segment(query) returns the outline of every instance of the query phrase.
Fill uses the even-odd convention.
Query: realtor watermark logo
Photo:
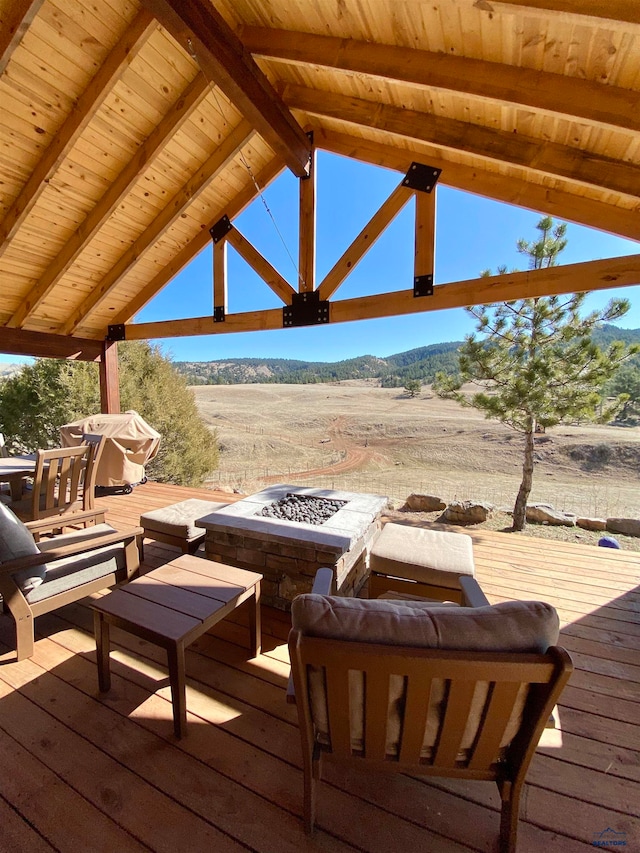
[[[609,827],[607,827],[604,831],[594,833],[594,837],[591,846],[604,848],[617,847],[627,847],[626,833],[622,832],[618,832]]]

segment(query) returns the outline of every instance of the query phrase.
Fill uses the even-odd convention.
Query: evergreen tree
[[[603,409],[600,391],[622,363],[637,347],[626,348],[622,342],[613,342],[604,352],[592,341],[592,332],[599,323],[620,318],[629,310],[627,300],[612,300],[604,310],[580,317],[586,294],[573,294],[520,300],[493,305],[477,305],[466,310],[477,320],[476,333],[468,335],[460,350],[460,376],[439,373],[433,388],[440,395],[484,411],[486,417],[498,419],[524,435],[524,452],[522,479],[513,510],[513,530],[522,530],[526,522],[526,505],[532,487],[534,463],[534,438],[536,431],[562,423],[588,419],[608,421],[622,401],[617,401]],[[532,242],[518,241],[517,250],[529,257],[530,268],[537,269],[555,265],[559,254],[566,246],[566,225],[555,226],[551,217],[543,217],[537,225],[541,237]],[[459,390],[465,382],[471,382],[483,389],[476,393],[466,394]]]
[[[411,398],[419,395],[421,391],[422,387],[420,380],[414,379],[410,379],[405,383],[404,388],[407,392]]]

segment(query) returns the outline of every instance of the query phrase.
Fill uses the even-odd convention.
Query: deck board
[[[163,650],[121,631],[113,630],[112,692],[101,696],[98,691],[91,609],[82,601],[37,619],[35,657],[17,664],[12,650],[13,630],[8,615],[0,616],[0,804],[1,850],[140,850],[367,851],[494,851],[497,838],[500,802],[495,785],[457,780],[378,776],[328,765],[319,793],[318,833],[309,840],[302,830],[302,771],[295,709],[286,704],[288,614],[263,607],[263,653],[249,660],[247,620],[242,607],[187,651],[188,737],[179,742],[173,737],[169,682]],[[627,850],[640,845],[640,594],[640,555],[485,531],[472,531],[478,579],[492,602],[517,598],[543,598],[558,608],[562,622],[562,642],[572,655],[576,669],[559,708],[563,740],[561,748],[540,747],[530,769],[521,811],[519,851],[577,851],[589,849],[596,834],[609,827],[626,835]],[[100,498],[114,527],[137,524],[141,513],[190,497],[231,501],[240,496],[148,483],[128,495]],[[178,549],[146,540],[145,569],[150,569],[174,559]]]

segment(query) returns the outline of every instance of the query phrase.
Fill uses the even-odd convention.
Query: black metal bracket
[[[108,329],[106,339],[106,341],[113,342],[122,341],[126,340],[125,324],[114,324],[112,325],[108,325]]]
[[[221,219],[210,228],[209,232],[213,240],[214,244],[216,244],[222,240],[234,226],[232,224],[227,215],[224,215]]]
[[[431,193],[436,185],[442,170],[437,168],[428,166],[413,161],[402,183],[409,188],[418,191]]]
[[[433,274],[426,274],[424,275],[414,277],[414,281],[413,294],[414,298],[426,296],[434,296],[434,291]]]
[[[213,313],[213,322],[216,323],[225,321],[225,311],[224,306],[215,306]]]
[[[330,322],[329,309],[329,302],[320,300],[318,290],[293,294],[291,306],[283,306],[283,327],[294,327],[316,325]]]

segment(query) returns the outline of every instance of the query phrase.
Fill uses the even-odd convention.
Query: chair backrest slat
[[[480,769],[491,765],[499,751],[509,723],[515,711],[518,700],[526,686],[519,682],[503,682],[498,684],[492,684],[490,694],[485,709],[485,718],[467,765],[471,769]]]
[[[399,755],[400,762],[405,763],[417,764],[420,762],[421,752],[424,740],[433,683],[433,679],[428,678],[423,681],[415,679],[410,679],[407,686]]]
[[[448,687],[445,707],[441,717],[433,764],[438,767],[450,768],[455,766],[457,757],[462,750],[463,739],[470,713],[476,686],[476,681],[456,679],[450,682]]]
[[[85,444],[78,447],[37,450],[32,497],[32,508],[31,513],[34,520],[70,513],[80,510],[82,506],[79,490],[87,463],[89,449]]]
[[[105,442],[104,436],[97,434],[83,434],[81,442],[89,447],[89,454],[83,482],[83,510],[91,510],[95,508],[95,490],[98,467],[102,454]]]

